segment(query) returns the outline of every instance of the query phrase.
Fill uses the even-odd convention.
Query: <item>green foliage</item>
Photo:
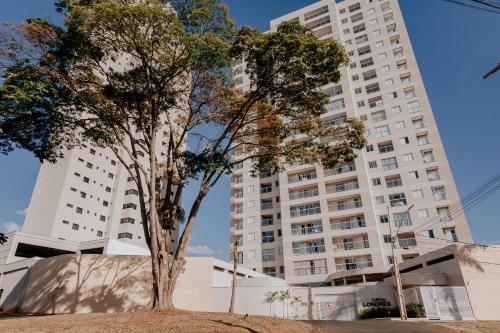
[[[396,307],[370,307],[365,309],[364,309],[360,312],[359,317],[361,319],[369,319],[380,318],[395,317],[399,316],[399,309]]]
[[[400,317],[400,312],[399,307],[370,307],[362,310],[359,314],[359,318],[362,319],[387,318],[392,317]],[[407,304],[406,309],[408,318],[425,318],[426,316],[424,307],[420,304]]]
[[[409,318],[424,318],[426,317],[425,308],[420,304],[407,304],[406,307],[407,314]]]

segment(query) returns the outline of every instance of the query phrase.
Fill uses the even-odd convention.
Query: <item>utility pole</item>
[[[391,241],[391,245],[393,268],[393,273],[396,281],[397,287],[397,292],[399,304],[400,312],[400,316],[401,320],[408,320],[407,314],[403,291],[402,282],[396,255],[395,251],[397,242],[399,243],[398,235],[401,225],[399,225],[397,230],[395,236],[393,236],[392,227],[392,223],[390,215],[390,209],[388,204],[387,207],[387,214],[389,225]],[[409,212],[413,207],[412,204],[405,212]]]
[[[231,297],[230,304],[229,313],[234,313],[235,293],[236,286],[237,266],[237,240],[233,245],[233,267],[232,284]]]

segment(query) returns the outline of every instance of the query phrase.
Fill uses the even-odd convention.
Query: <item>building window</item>
[[[428,234],[428,237],[431,238],[435,238],[434,231],[432,230],[427,230]]]
[[[373,185],[376,186],[381,185],[381,179],[379,178],[373,178],[372,181]]]
[[[399,139],[400,143],[400,144],[405,145],[405,144],[409,144],[410,141],[408,137],[403,137]]]
[[[108,207],[109,204],[108,201],[103,201],[103,206]]]
[[[384,196],[377,196],[376,199],[376,203],[379,204],[384,204],[385,202]]]
[[[424,195],[423,190],[419,189],[420,190],[414,190],[413,192],[413,196],[415,199],[419,199],[424,198]]]
[[[415,180],[413,179],[418,179],[419,177],[418,172],[416,171],[412,171],[408,173],[410,179]]]
[[[446,200],[447,199],[446,192],[444,186],[436,186],[431,188],[435,200],[438,201]]]
[[[413,161],[414,159],[413,154],[411,153],[407,153],[409,154],[405,154],[404,157],[404,161]]]
[[[405,226],[411,226],[412,224],[411,218],[409,212],[402,212],[400,213],[394,213],[393,216],[394,220],[394,224],[396,227]]]
[[[69,221],[65,220],[62,220],[62,223],[65,224],[69,224]]]
[[[97,231],[97,237],[102,237],[103,236],[103,232],[101,231]]]
[[[77,224],[73,223],[72,228],[74,230],[79,230],[79,224]]]
[[[88,162],[87,162],[86,166],[90,169],[94,168],[93,167],[92,163]]]
[[[123,209],[135,209],[133,210],[137,209],[137,205],[133,203],[127,203],[123,205]]]
[[[83,180],[83,182],[88,183],[89,183],[89,178],[88,177],[84,177]]]
[[[404,193],[398,193],[396,194],[390,194],[389,197],[391,207],[396,207],[403,206],[407,204],[407,201]]]
[[[369,161],[368,164],[369,164],[369,168],[376,168],[377,166],[377,161]]]
[[[262,232],[262,243],[269,243],[274,242],[274,231],[266,231]]]
[[[108,176],[108,178],[113,179],[114,177],[115,176],[111,173],[109,173]]]
[[[80,196],[83,198],[86,198],[86,193],[84,192],[80,192]]]
[[[83,209],[79,207],[76,208],[76,213],[81,214],[83,213]]]
[[[130,233],[125,232],[123,233],[119,233],[118,235],[118,239],[126,238],[131,239],[133,238],[133,235]]]
[[[111,192],[111,188],[107,186],[105,189],[106,192]]]
[[[120,224],[131,223],[129,224],[134,224],[135,221],[136,220],[130,217],[125,217],[121,219],[120,220]]]
[[[398,168],[398,165],[396,157],[392,157],[391,158],[381,159],[383,171],[384,170],[385,171],[396,169]]]
[[[417,213],[419,217],[419,218],[424,219],[429,217],[429,214],[428,209],[420,209],[420,211],[419,209]]]
[[[135,189],[130,189],[125,191],[125,195],[138,195],[139,193],[139,191]]]
[[[383,224],[388,223],[389,221],[388,216],[386,215],[380,215],[379,218],[379,222]]]
[[[383,235],[383,237],[384,243],[388,244],[392,243],[392,239],[391,235]]]
[[[384,126],[376,127],[374,129],[375,137],[377,138],[384,137],[390,135],[389,125],[385,125]]]
[[[105,221],[106,219],[107,218],[103,215],[100,215],[100,221]]]

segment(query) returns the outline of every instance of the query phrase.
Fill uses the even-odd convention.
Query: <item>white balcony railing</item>
[[[311,245],[313,246],[308,246],[294,247],[293,250],[293,254],[296,255],[304,255],[309,254],[324,253],[325,251],[325,245]]]
[[[365,268],[369,267],[373,267],[373,264],[371,260],[369,261],[361,261],[349,263],[336,264],[336,270],[339,271],[343,271],[357,269]]]
[[[301,208],[300,209],[292,210],[290,211],[290,215],[292,218],[296,217],[312,215],[321,213],[321,210],[319,206],[315,207]]]
[[[359,220],[343,221],[331,224],[331,230],[346,230],[360,228],[366,227],[366,223],[364,219],[363,220]]]
[[[322,274],[327,274],[328,272],[327,266],[316,266],[318,267],[299,268],[295,268],[294,271],[294,275],[297,276],[311,275]]]
[[[334,247],[335,252],[336,251],[346,251],[358,249],[362,249],[369,248],[369,241],[367,240],[355,240],[357,241],[341,242],[337,242],[333,245],[337,247],[336,248]]]
[[[356,168],[354,164],[350,164],[352,165],[348,165],[336,167],[332,169],[328,169],[324,170],[324,173],[325,177],[342,174],[345,173],[352,172],[356,170]]]
[[[289,198],[291,200],[295,200],[299,199],[312,197],[317,196],[319,195],[319,191],[316,189],[313,190],[299,191],[298,192],[290,193]]]
[[[331,204],[328,205],[329,209],[329,211],[340,211],[344,210],[357,208],[362,207],[362,202],[360,201],[353,201],[349,202],[340,202],[335,204],[329,205]]]
[[[306,173],[292,176],[288,177],[288,183],[296,183],[298,182],[312,180],[317,178],[317,176],[316,172],[309,172],[311,173]]]
[[[359,183],[357,182],[351,182],[347,183],[339,184],[332,186],[330,186],[326,187],[326,191],[328,194],[342,192],[357,189],[359,189]]]
[[[319,233],[323,232],[323,226],[321,225],[313,225],[315,226],[301,227],[294,227],[291,229],[292,233],[292,235],[305,235]]]
[[[400,247],[405,248],[407,248],[417,246],[417,243],[415,238],[407,238],[405,239],[399,239],[399,243]]]

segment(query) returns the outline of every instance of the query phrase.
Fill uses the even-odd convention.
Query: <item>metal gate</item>
[[[405,290],[405,301],[407,304],[412,303],[417,303],[424,306],[427,318],[431,319],[452,320],[470,320],[474,319],[472,310],[465,287],[418,287]]]
[[[355,294],[341,294],[339,295],[315,295],[316,313],[316,319],[321,320],[357,320],[357,311],[355,298]]]

